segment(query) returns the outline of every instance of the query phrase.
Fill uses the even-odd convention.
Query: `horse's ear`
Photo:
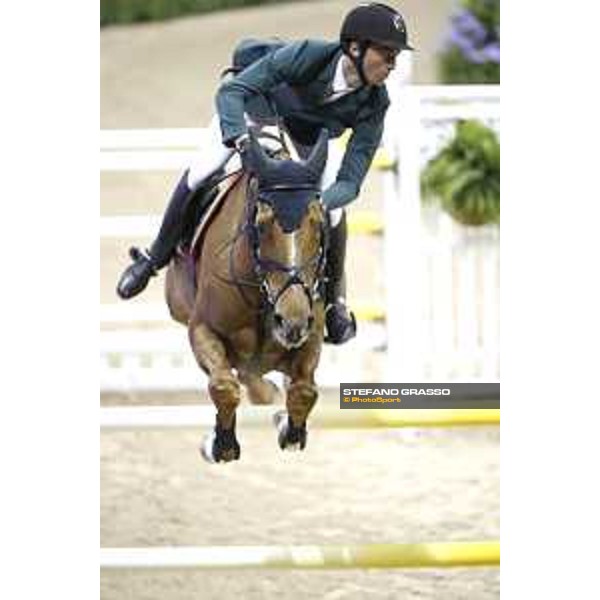
[[[320,133],[316,144],[306,162],[306,166],[315,176],[320,177],[326,165],[328,153],[328,145],[329,133],[327,129],[323,128]]]
[[[310,202],[308,209],[308,215],[311,222],[318,224],[324,222],[324,213],[318,200],[314,200]]]

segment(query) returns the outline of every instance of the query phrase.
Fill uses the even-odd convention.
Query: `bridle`
[[[247,178],[245,213],[234,237],[227,245],[229,249],[229,278],[218,276],[223,282],[234,285],[248,307],[256,311],[258,317],[259,337],[259,350],[265,337],[267,315],[276,315],[275,307],[285,292],[295,285],[299,285],[307,298],[311,312],[315,301],[325,296],[325,265],[329,240],[328,217],[317,182],[305,183],[300,182],[260,184],[258,177],[251,175]],[[261,233],[257,218],[260,203],[268,204],[276,213],[273,197],[275,192],[300,192],[312,193],[310,197],[318,200],[322,218],[320,219],[318,252],[300,265],[288,265],[261,255]],[[246,239],[249,247],[252,272],[250,277],[236,273],[235,262],[235,247],[242,239]],[[256,137],[273,139],[281,144],[283,156],[289,157],[290,152],[281,126],[278,122],[279,135],[273,135],[263,130],[258,133]],[[275,292],[270,285],[268,275],[278,272],[287,275],[284,285]],[[249,288],[255,288],[259,294],[259,306],[256,305],[256,300],[245,291]],[[304,274],[314,267],[314,280],[311,285]]]
[[[259,287],[261,298],[261,308],[266,312],[274,312],[276,304],[286,291],[294,285],[300,285],[306,296],[312,311],[314,301],[323,297],[324,293],[324,277],[326,256],[328,241],[328,229],[326,225],[325,209],[320,200],[320,190],[313,184],[280,184],[258,189],[253,193],[250,179],[248,194],[249,199],[246,223],[244,228],[248,235],[253,263],[253,272]],[[300,265],[287,265],[279,261],[261,256],[260,229],[256,221],[259,201],[273,206],[267,196],[262,193],[300,190],[313,191],[315,196],[319,201],[319,206],[323,217],[320,221],[318,252]],[[274,293],[268,281],[268,275],[276,272],[285,273],[287,277],[284,284]],[[314,281],[311,285],[303,275],[314,267]]]

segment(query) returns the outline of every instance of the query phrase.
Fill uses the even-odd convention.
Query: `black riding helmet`
[[[377,44],[398,51],[415,49],[408,44],[406,25],[403,16],[393,8],[381,3],[366,3],[358,6],[349,12],[343,22],[340,34],[340,41],[343,49],[356,66],[363,84],[367,84],[363,68],[364,56],[370,44]],[[357,57],[349,52],[349,44],[353,41],[358,42],[360,51]]]

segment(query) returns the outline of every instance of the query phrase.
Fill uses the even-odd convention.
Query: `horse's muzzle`
[[[278,342],[288,349],[298,348],[307,341],[313,321],[312,315],[308,319],[296,320],[288,320],[275,313],[274,318],[274,335]]]

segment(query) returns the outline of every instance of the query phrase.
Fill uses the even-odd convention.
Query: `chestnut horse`
[[[246,172],[229,191],[226,198],[212,214],[202,234],[193,283],[181,255],[172,261],[167,272],[166,299],[173,319],[187,325],[190,343],[198,364],[208,375],[210,396],[217,409],[215,428],[202,445],[202,455],[210,462],[226,462],[239,459],[240,447],[235,435],[236,411],[244,384],[253,403],[271,403],[277,393],[275,386],[261,376],[272,370],[286,375],[286,410],[276,418],[279,445],[283,449],[304,449],[307,435],[306,421],[318,397],[314,376],[320,357],[324,327],[323,278],[327,239],[327,214],[320,200],[319,181],[327,159],[327,132],[323,131],[306,161],[269,157],[252,132],[245,161]]]

